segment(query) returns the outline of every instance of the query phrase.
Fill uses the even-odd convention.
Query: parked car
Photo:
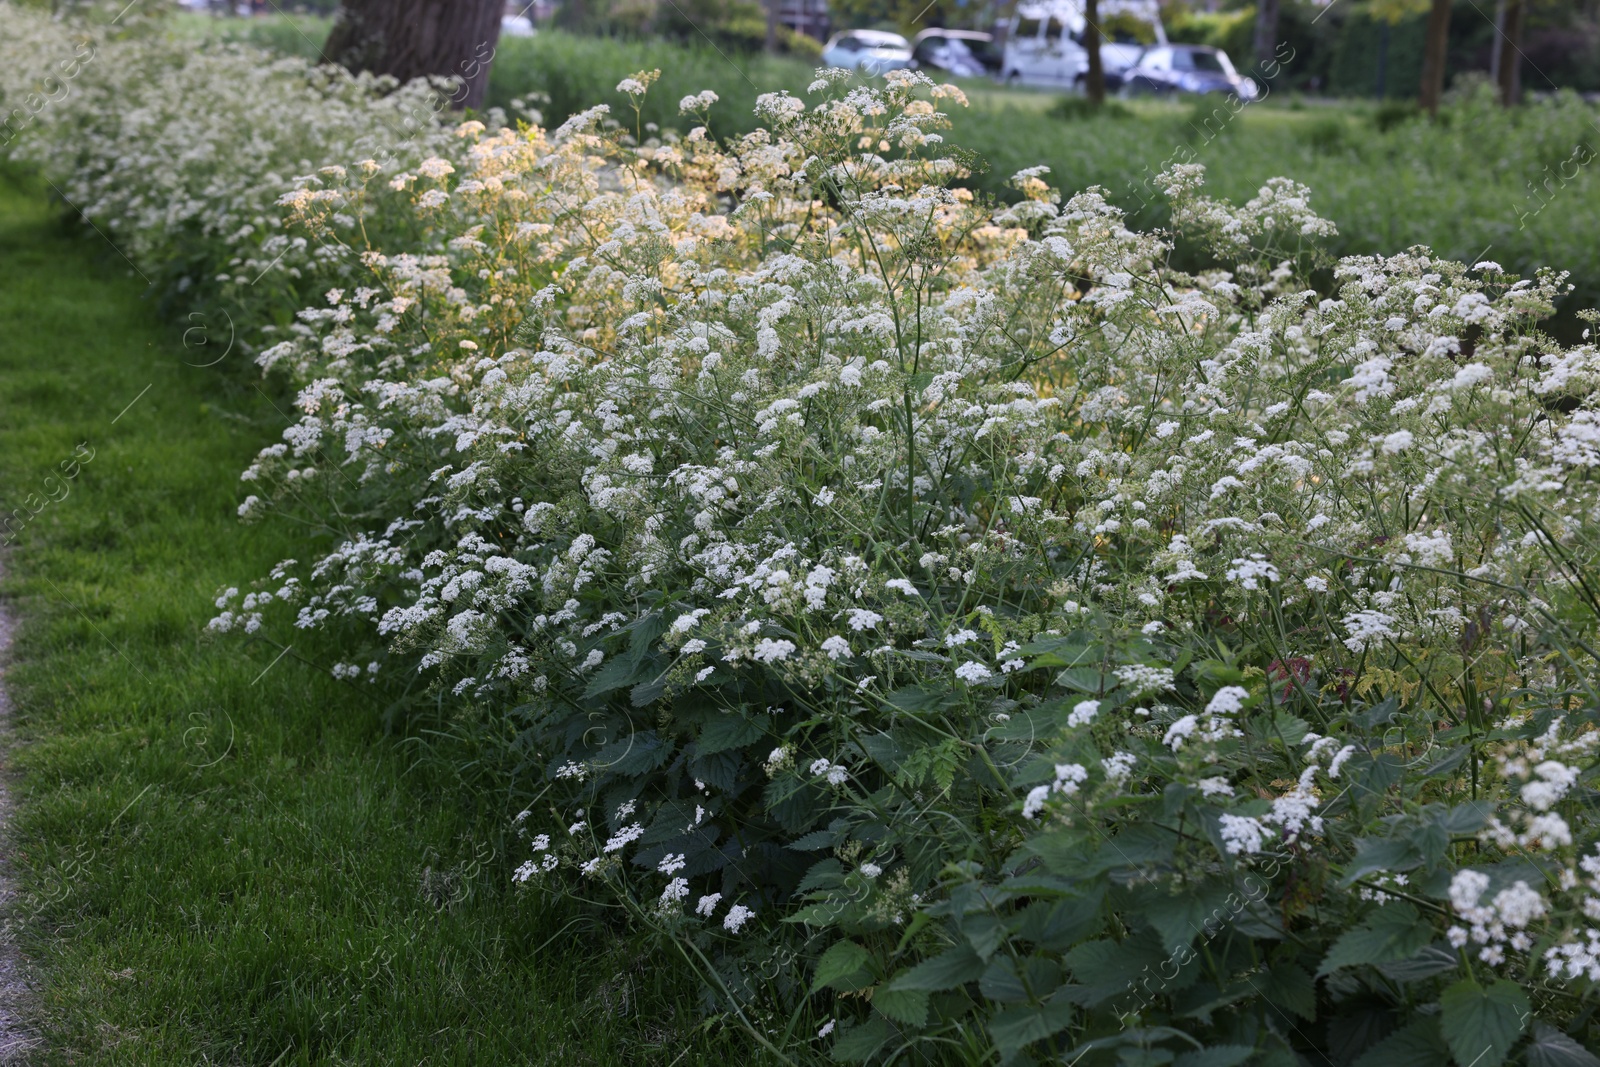
[[[912,44],[914,64],[918,69],[938,70],[961,77],[980,77],[998,72],[1001,66],[1001,56],[992,34],[976,31],[929,28],[918,33]]]
[[[1136,66],[1147,48],[1136,41],[1104,41],[1101,46],[1101,60],[1104,73],[1106,88],[1111,91],[1118,91],[1124,83],[1127,72]]]
[[[501,35],[508,37],[530,37],[536,35],[536,29],[531,19],[525,15],[508,15],[502,17]]]
[[[1162,95],[1220,93],[1234,93],[1242,100],[1253,100],[1258,92],[1255,82],[1238,74],[1226,53],[1214,47],[1195,45],[1167,45],[1147,49],[1134,67],[1125,74],[1123,82],[1124,95]]]
[[[1025,5],[1019,5],[1004,46],[1001,77],[1006,83],[1052,87],[1070,87],[1078,83],[1087,67],[1087,54],[1073,39],[1083,28],[1084,20],[1080,9],[1051,5]]]
[[[1006,39],[999,76],[1007,83],[1082,90],[1085,86],[1089,56],[1082,43],[1086,22],[1081,5],[1071,0],[1050,0],[1044,3],[1020,3]],[[1146,48],[1135,40],[1101,40],[1100,52],[1107,88],[1116,91],[1123,83],[1126,72],[1136,65]],[[1100,11],[1102,19],[1116,13],[1127,13],[1149,24],[1159,45],[1167,42],[1156,5],[1135,0],[1102,0]]]
[[[904,37],[890,32],[867,30],[852,30],[835,34],[824,47],[821,58],[825,65],[860,71],[865,74],[876,75],[911,66],[913,61],[911,45]]]

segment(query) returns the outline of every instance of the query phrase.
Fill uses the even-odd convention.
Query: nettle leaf
[[[763,724],[758,720],[738,712],[727,712],[718,715],[705,723],[696,740],[697,754],[704,756],[718,753],[749,745],[760,739],[764,733]]]
[[[1160,935],[1164,946],[1170,952],[1192,943],[1196,937],[1209,938],[1228,925],[1233,917],[1243,910],[1246,901],[1225,884],[1213,882],[1203,885],[1186,887],[1183,892],[1172,893],[1161,887],[1139,893],[1136,898],[1139,913]]]
[[[1413,956],[1406,959],[1378,964],[1378,969],[1386,977],[1393,981],[1404,984],[1415,982],[1454,970],[1461,965],[1456,952],[1442,941],[1426,947]]]
[[[1072,1024],[1074,1005],[1058,997],[1042,1006],[1009,1008],[995,1014],[988,1021],[989,1034],[1004,1060],[1010,1058],[1029,1044],[1052,1037]]]
[[[1453,807],[1440,816],[1437,822],[1445,831],[1454,836],[1473,834],[1487,825],[1495,810],[1495,804],[1489,801],[1470,801]]]
[[[837,1062],[852,1063],[865,1062],[880,1052],[896,1035],[894,1028],[881,1017],[873,1016],[863,1023],[844,1030],[836,1040],[831,1051],[831,1058]]]
[[[803,852],[818,851],[832,847],[840,841],[841,837],[840,832],[830,829],[812,831],[789,843],[785,847],[791,850]]]
[[[871,999],[873,1008],[891,1020],[915,1027],[923,1027],[927,1022],[929,1003],[928,991],[911,989],[896,989],[881,985],[874,992]]]
[[[996,956],[980,979],[979,991],[986,997],[1000,1003],[1022,1003],[1044,990],[1052,990],[1061,984],[1062,976],[1060,967],[1054,960],[1039,956],[1029,956],[1021,960],[1021,974],[1017,962],[1008,956]]]
[[[1422,864],[1423,860],[1415,843],[1407,838],[1364,838],[1356,842],[1357,854],[1348,867],[1340,884],[1347,887],[1366,875],[1379,871],[1400,872],[1414,869]]]
[[[1056,684],[1079,692],[1092,694],[1100,692],[1104,678],[1103,672],[1098,667],[1079,667],[1062,670],[1056,677]]]
[[[1310,730],[1309,724],[1303,719],[1283,711],[1275,711],[1269,721],[1266,733],[1268,737],[1279,740],[1291,751],[1297,751],[1299,746]]]
[[[1498,980],[1485,988],[1470,978],[1448,987],[1441,996],[1441,1020],[1444,1037],[1457,1061],[1475,1067],[1496,1067],[1505,1062],[1520,1037],[1530,1010],[1527,996],[1516,983],[1505,979]]]
[[[843,886],[843,867],[838,859],[830,857],[818,862],[811,867],[796,888],[796,893],[803,893],[817,889],[832,890]]]
[[[1600,1059],[1562,1031],[1540,1020],[1534,1020],[1532,1038],[1525,1051],[1528,1067],[1600,1067]]]
[[[1318,977],[1325,976],[1342,967],[1410,959],[1431,943],[1434,933],[1431,923],[1420,920],[1418,910],[1407,902],[1388,903],[1374,909],[1360,926],[1345,933],[1334,943],[1317,972]]]
[[[891,707],[911,713],[927,713],[937,711],[961,700],[947,687],[928,687],[913,685],[900,688],[888,694],[884,701]]]
[[[896,990],[920,990],[926,992],[940,992],[960,987],[981,977],[984,970],[983,961],[970,945],[958,943],[936,957],[925,961],[896,976],[885,988]]]
[[[1246,1062],[1257,1051],[1253,1046],[1225,1045],[1209,1047],[1201,1050],[1193,1050],[1180,1054],[1173,1063],[1173,1067],[1235,1067]]]
[[[1465,762],[1471,751],[1470,746],[1461,746],[1453,749],[1430,765],[1421,772],[1421,777],[1427,778],[1446,775]]]
[[[1422,1016],[1368,1049],[1353,1063],[1351,1067],[1447,1067],[1450,1063],[1450,1053],[1440,1031],[1440,1022],[1438,1016]]]
[[[863,947],[852,941],[845,940],[834,943],[826,950],[818,961],[814,974],[812,988],[813,992],[826,988],[844,989],[865,988],[866,982],[856,983],[856,979],[866,976],[871,954]]]
[[[1258,989],[1271,1004],[1294,1014],[1311,1022],[1316,1016],[1316,991],[1314,978],[1300,966],[1292,963],[1280,963],[1272,966]]]

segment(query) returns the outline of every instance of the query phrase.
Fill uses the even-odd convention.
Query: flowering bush
[[[1325,264],[1308,190],[1279,179],[1241,208],[1207,197],[1198,166],[1163,175],[1176,226],[1212,249],[1216,269],[1192,276],[1169,267],[1170,235],[1134,232],[1095,190],[1062,202],[1038,169],[1016,175],[1014,203],[984,204],[960,187],[968,165],[939,135],[960,91],[903,72],[870,89],[823,70],[807,102],[779,93],[759,100],[763,129],[723,144],[708,133],[713,96],[685,97],[688,135],[655,137],[596,108],[553,130],[468,121],[405,169],[359,155],[319,157],[278,198],[296,232],[358,274],[306,309],[258,362],[298,388],[298,421],[245,472],[247,521],[284,513],[320,532],[305,558],[219,596],[213,631],[318,633],[338,677],[387,688],[402,708],[501,730],[526,796],[517,882],[618,903],[697,962],[716,1001],[782,1057],[824,1052],[841,1061],[1173,1063],[1589,1064],[1600,954],[1600,853],[1594,821],[1598,414],[1596,347],[1561,348],[1537,328],[1566,283],[1437,260],[1425,250]],[[638,102],[653,78],[641,72],[620,88]]]

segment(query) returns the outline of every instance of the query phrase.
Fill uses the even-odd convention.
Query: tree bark
[[[1083,46],[1087,54],[1087,66],[1085,86],[1087,99],[1092,106],[1099,107],[1104,103],[1106,93],[1104,70],[1101,52],[1101,35],[1098,16],[1098,0],[1085,0],[1085,26],[1083,36]]]
[[[1280,6],[1279,0],[1258,0],[1258,6],[1254,37],[1254,58],[1258,72],[1269,60],[1274,58],[1276,49]]]
[[[1499,41],[1499,54],[1498,73],[1502,104],[1506,107],[1512,107],[1519,103],[1521,94],[1520,73],[1522,58],[1520,46],[1525,15],[1526,0],[1507,0],[1505,22]]]
[[[1446,69],[1449,27],[1451,15],[1452,0],[1432,0],[1426,33],[1419,97],[1420,107],[1430,115],[1437,115],[1443,92]]]
[[[424,76],[455,77],[463,83],[451,102],[457,108],[482,106],[500,30],[505,0],[343,0],[322,53],[324,60],[357,71],[391,75],[403,81]]]

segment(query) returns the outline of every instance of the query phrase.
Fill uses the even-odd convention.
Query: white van
[[[1089,60],[1080,42],[1087,23],[1080,0],[1056,0],[1052,2],[1019,3],[1006,37],[999,77],[1008,84],[1068,89],[1082,89]],[[1125,12],[1151,24],[1158,44],[1167,43],[1156,0],[1101,0],[1099,7],[1101,18]],[[1117,88],[1122,70],[1137,61],[1140,47],[1102,41],[1102,61],[1107,71],[1109,88]]]

